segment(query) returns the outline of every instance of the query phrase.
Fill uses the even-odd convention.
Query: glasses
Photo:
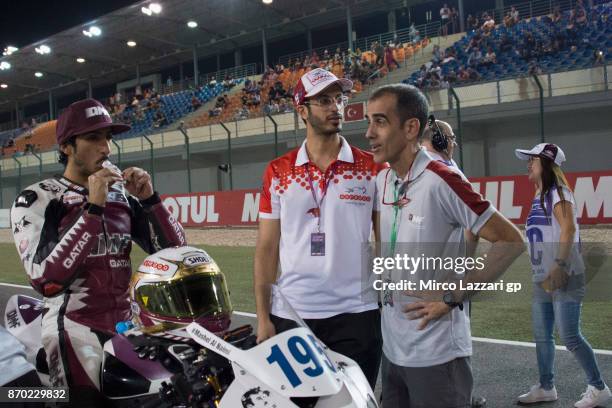
[[[322,107],[323,108],[328,108],[335,104],[336,105],[346,105],[348,102],[348,97],[344,95],[340,95],[335,97],[327,96],[323,96],[310,100],[304,104],[308,104]],[[316,101],[318,103],[312,103]]]
[[[398,198],[391,202],[387,202],[386,199],[387,195],[386,190],[388,183],[388,176],[391,171],[387,171],[385,177],[383,193],[382,200],[382,205],[389,205],[399,207],[401,208],[410,202],[410,199],[407,198],[408,182],[403,183],[401,184],[397,193]],[[397,186],[394,187],[397,188]]]

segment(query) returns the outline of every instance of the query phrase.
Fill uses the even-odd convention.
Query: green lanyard
[[[399,187],[395,186],[394,191],[394,200],[393,204],[394,210],[394,219],[391,231],[390,240],[391,247],[389,256],[394,256],[396,248],[397,237],[399,226],[399,218],[398,216],[402,207],[408,203],[403,203],[399,198],[399,192],[404,188],[404,196],[408,188],[408,184],[410,183],[410,176],[412,165],[408,171],[406,178],[404,179],[406,184],[405,188],[403,179]]]
[[[394,191],[394,203],[397,203],[393,206],[394,212],[394,219],[391,231],[390,239],[391,247],[389,256],[395,256],[395,249],[397,240],[398,226],[398,216],[400,208],[397,204],[399,197],[399,188],[395,186]]]

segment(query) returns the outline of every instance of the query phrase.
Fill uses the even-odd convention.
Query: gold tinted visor
[[[195,318],[205,316],[214,316],[220,314],[231,314],[232,308],[224,276],[218,273],[197,273],[199,274],[188,275],[168,282],[145,283],[135,289],[135,297],[137,302],[148,311],[159,316],[179,318]]]

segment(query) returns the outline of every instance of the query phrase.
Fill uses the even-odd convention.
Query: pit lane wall
[[[260,190],[251,189],[231,191],[166,195],[162,196],[163,202],[172,214],[186,227],[198,227],[253,226],[257,225]],[[612,170],[607,171],[570,173],[566,174],[576,199],[579,224],[612,224]],[[526,176],[501,176],[497,177],[470,178],[474,189],[490,201],[507,217],[517,224],[524,224],[535,193],[533,185],[529,182]]]

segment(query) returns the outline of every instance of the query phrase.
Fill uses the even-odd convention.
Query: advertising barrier
[[[170,195],[162,196],[163,202],[175,218],[187,227],[256,226],[258,219],[260,189]],[[566,174],[576,199],[579,224],[612,224],[612,169],[611,171],[571,173]],[[474,189],[479,192],[507,217],[517,224],[524,224],[535,194],[534,188],[525,175],[515,176],[483,177],[470,179]]]

